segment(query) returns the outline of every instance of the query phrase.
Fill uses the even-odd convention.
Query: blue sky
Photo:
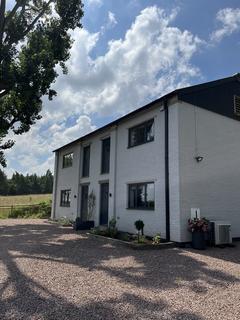
[[[240,0],[203,0],[199,1],[189,0],[161,0],[157,1],[149,0],[85,0],[83,28],[75,30],[72,35],[75,40],[68,63],[69,72],[67,76],[60,75],[53,87],[57,90],[58,96],[51,103],[44,98],[42,118],[26,135],[15,137],[16,143],[14,147],[7,152],[8,167],[5,172],[10,175],[15,171],[26,173],[35,172],[39,174],[45,172],[48,168],[53,169],[54,158],[52,150],[146,103],[159,97],[175,88],[212,80],[231,75],[240,71]]]

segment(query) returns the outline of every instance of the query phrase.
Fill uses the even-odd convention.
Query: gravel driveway
[[[95,319],[113,320],[122,319],[193,319],[197,320],[206,319],[240,319],[240,242],[235,248],[217,249],[209,249],[203,252],[179,249],[172,249],[148,251],[139,251],[108,243],[104,240],[92,238],[83,233],[75,233],[69,228],[63,228],[41,220],[1,220],[0,225],[0,319],[22,319],[26,320],[31,319],[57,320],[64,319],[74,320]]]

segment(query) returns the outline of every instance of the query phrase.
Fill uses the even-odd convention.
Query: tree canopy
[[[37,120],[41,118],[40,113],[42,106],[42,102],[41,97],[46,94],[50,100],[56,95],[56,91],[51,89],[51,85],[58,76],[56,69],[57,64],[61,66],[63,73],[67,73],[67,69],[65,63],[69,57],[72,40],[69,30],[81,27],[80,21],[83,15],[83,5],[81,0],[15,0],[15,3],[11,10],[6,10],[6,0],[1,0],[0,3],[0,165],[6,166],[6,160],[4,156],[4,150],[12,147],[15,142],[11,139],[7,139],[7,134],[11,133],[18,135],[28,131]]]
[[[5,173],[0,169],[0,195],[13,195],[36,194],[45,194],[52,193],[53,183],[53,176],[50,170],[47,170],[46,174],[41,176],[34,174],[28,175],[30,174],[24,175],[17,172],[13,173],[12,178],[8,179]]]

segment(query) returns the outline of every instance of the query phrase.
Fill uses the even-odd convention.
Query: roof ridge
[[[198,84],[186,87],[176,89],[154,100],[149,103],[130,112],[120,117],[115,120],[110,122],[105,125],[78,138],[52,151],[55,152],[63,148],[71,145],[82,140],[87,138],[112,126],[116,125],[120,122],[143,111],[147,110],[159,102],[169,98],[174,95],[183,94],[196,91],[203,90],[210,87],[210,88],[219,85],[223,83],[229,82],[235,79],[240,82],[240,73],[237,73],[233,75],[228,77],[227,77]]]

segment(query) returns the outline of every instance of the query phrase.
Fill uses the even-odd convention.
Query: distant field
[[[8,214],[10,213],[12,209],[17,207],[19,206],[28,205],[26,206],[38,204],[42,202],[47,202],[52,199],[52,194],[34,194],[32,195],[11,196],[0,196],[0,219],[3,219],[8,218]]]
[[[25,205],[37,204],[41,202],[48,201],[52,198],[52,195],[50,194],[34,194],[32,195],[11,196],[0,196],[0,206]]]

